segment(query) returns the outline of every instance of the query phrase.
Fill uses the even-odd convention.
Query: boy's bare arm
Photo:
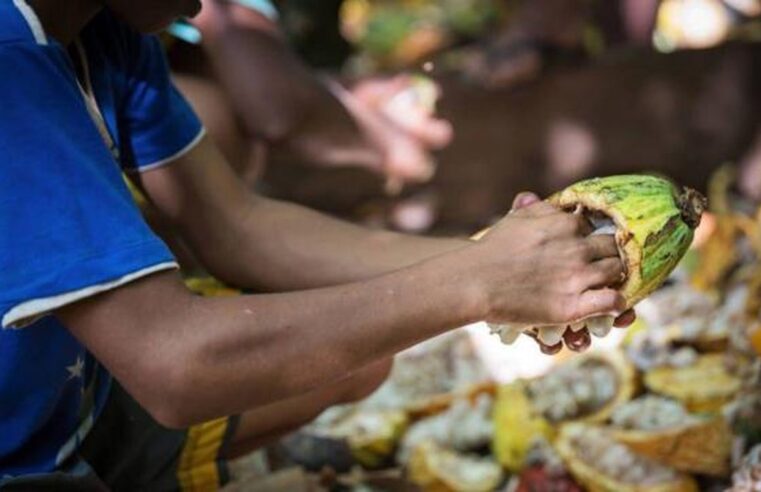
[[[218,278],[234,285],[262,290],[291,290],[339,284],[373,277],[467,245],[468,241],[461,239],[426,238],[364,228],[320,214],[300,206],[273,200],[255,195],[245,188],[210,140],[205,139],[196,148],[170,165],[135,176],[153,203],[178,229],[207,269]]]
[[[288,293],[213,299],[196,297],[186,291],[177,273],[160,273],[57,311],[65,324],[156,418],[167,425],[181,426],[222,415],[237,413],[309,391],[446,330],[481,319],[497,322],[554,324],[622,309],[624,299],[612,289],[598,289],[619,280],[622,270],[614,241],[604,236],[584,237],[585,225],[579,217],[559,212],[545,203],[537,203],[508,216],[478,243],[442,242],[365,231],[297,207],[252,198],[222,161],[213,160],[214,149],[204,145],[167,167],[142,174],[144,185],[160,208],[182,226],[209,264],[231,279],[246,282],[261,276],[271,287],[292,288],[321,283],[342,283],[336,286]],[[352,277],[365,278],[347,284]]]

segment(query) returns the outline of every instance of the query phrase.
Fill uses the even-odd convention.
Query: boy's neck
[[[26,0],[36,13],[47,35],[55,39],[64,46],[69,46],[85,26],[98,12],[103,7],[98,0]]]

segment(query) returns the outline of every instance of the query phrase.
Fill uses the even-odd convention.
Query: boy
[[[620,311],[624,300],[609,286],[621,279],[622,267],[612,238],[586,235],[588,227],[581,218],[559,212],[530,194],[515,199],[523,209],[507,217],[478,243],[371,232],[298,207],[249,194],[205,135],[202,126],[171,84],[156,39],[141,33],[163,28],[178,15],[192,16],[200,6],[195,0],[0,0],[0,88],[5,97],[0,118],[0,228],[0,317],[4,329],[0,336],[0,488],[11,490],[137,490],[210,489],[224,481],[224,461],[306,421],[331,404],[363,397],[385,379],[393,353],[424,339],[476,320],[558,324],[594,314]],[[121,169],[129,174],[158,209],[173,223],[210,273],[233,285],[282,293],[212,299],[194,297],[184,288],[170,251],[144,224],[121,178]]]

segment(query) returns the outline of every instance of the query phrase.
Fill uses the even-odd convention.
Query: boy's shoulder
[[[29,5],[24,0],[0,0],[0,44],[20,43],[29,42],[41,44],[45,41],[44,31],[41,26],[39,20]]]

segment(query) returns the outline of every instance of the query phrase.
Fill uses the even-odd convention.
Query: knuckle
[[[575,226],[577,231],[581,231],[586,229],[590,226],[587,220],[582,214],[578,214],[568,214],[573,217]]]
[[[578,232],[580,226],[576,216],[566,213],[560,213],[562,222],[567,233],[574,233]]]
[[[557,276],[557,282],[558,290],[566,294],[575,294],[583,290],[588,277],[587,266],[574,262],[568,265],[567,265],[563,272]]]
[[[573,247],[574,254],[574,258],[577,262],[585,264],[589,261],[593,253],[593,249],[591,245],[587,242],[580,239],[575,241],[574,248]]]
[[[550,230],[542,220],[537,225],[537,226],[534,230],[536,237],[541,241],[546,239],[550,236],[549,232]]]
[[[536,230],[536,240],[539,245],[545,245],[551,242],[554,237],[553,233],[551,228],[547,227],[538,227]]]
[[[570,319],[572,319],[572,315],[575,308],[574,303],[573,296],[564,296],[561,301],[555,304],[551,312],[552,321],[558,323],[566,322]]]
[[[575,228],[572,217],[567,214],[561,213],[554,213],[546,217],[546,221],[549,229],[553,231],[558,236],[568,236],[574,234]]]
[[[576,239],[568,239],[558,243],[557,246],[557,250],[559,257],[564,263],[565,267],[576,270],[578,267],[587,263],[587,249],[583,242]]]
[[[597,270],[590,273],[590,285],[597,286],[602,286],[610,282],[611,276],[609,272],[604,270]]]
[[[553,323],[561,323],[564,318],[563,313],[564,315],[564,307],[560,305],[556,305],[551,307],[548,313],[549,317],[549,321]]]
[[[565,317],[564,320],[569,321],[577,319],[579,316],[580,309],[579,303],[578,296],[574,296],[569,299],[566,305],[566,309],[564,313]]]
[[[600,250],[604,253],[605,256],[616,256],[618,253],[618,248],[615,239],[611,236],[600,236],[599,242],[600,246]]]
[[[605,280],[614,281],[619,281],[624,271],[623,265],[619,260],[612,259],[608,261],[603,271],[599,274],[604,277]]]
[[[580,270],[569,279],[568,286],[568,292],[571,294],[576,294],[582,292],[586,288],[587,282],[587,275],[584,270]]]
[[[625,268],[622,262],[618,260],[614,260],[612,263],[613,265],[611,273],[614,280],[618,281],[622,281],[625,275]]]

